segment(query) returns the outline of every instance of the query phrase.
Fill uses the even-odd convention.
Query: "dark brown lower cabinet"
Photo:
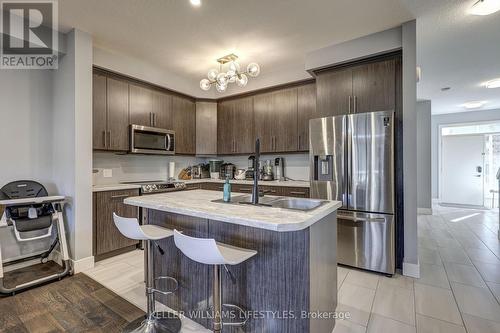
[[[122,253],[135,249],[139,242],[124,237],[116,227],[113,220],[113,212],[120,216],[127,217],[138,217],[138,211],[137,207],[123,204],[123,200],[129,196],[139,196],[139,190],[121,190],[117,191],[111,191],[97,192],[93,194],[93,218],[94,228],[93,247],[95,260],[98,261]]]
[[[296,197],[300,197],[309,198],[309,188],[301,187],[272,186],[264,185],[263,186],[261,181],[259,184],[259,190],[263,192],[265,196],[266,195],[281,196]],[[200,186],[196,188],[198,188],[206,190],[221,191],[223,190],[223,183],[201,183],[199,184],[191,184]],[[252,185],[232,184],[232,192],[238,193],[242,193],[251,194],[253,189]],[[195,189],[193,188],[187,188],[190,189]]]

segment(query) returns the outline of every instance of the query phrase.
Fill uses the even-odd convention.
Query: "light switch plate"
[[[106,178],[111,178],[112,176],[112,169],[103,169],[103,177]]]

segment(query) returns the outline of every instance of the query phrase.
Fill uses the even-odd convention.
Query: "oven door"
[[[166,130],[158,128],[135,125],[131,125],[130,138],[130,153],[141,154],[171,155],[175,154],[175,135],[173,131]]]

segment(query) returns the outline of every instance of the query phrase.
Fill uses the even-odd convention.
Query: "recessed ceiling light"
[[[488,15],[492,14],[500,10],[500,0],[479,0],[469,9],[469,13],[473,15],[482,15],[480,16]]]
[[[466,109],[476,109],[481,108],[487,103],[484,101],[473,101],[465,103],[462,106]]]
[[[496,79],[494,79],[485,83],[486,88],[492,89],[495,88],[500,88],[500,78]]]
[[[197,7],[201,6],[201,0],[190,0],[190,2],[193,6]]]

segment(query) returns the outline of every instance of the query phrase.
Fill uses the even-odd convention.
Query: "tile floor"
[[[371,333],[375,332],[394,333],[500,333],[500,243],[497,237],[498,223],[498,210],[470,210],[435,206],[433,216],[419,216],[418,226],[421,279],[414,279],[398,275],[391,278],[343,267],[338,267],[338,311],[350,311],[351,319],[338,321],[333,333]],[[141,250],[96,263],[96,267],[85,273],[131,302],[145,310],[145,303],[143,277],[143,256]],[[182,332],[208,332],[208,330],[185,318]]]

